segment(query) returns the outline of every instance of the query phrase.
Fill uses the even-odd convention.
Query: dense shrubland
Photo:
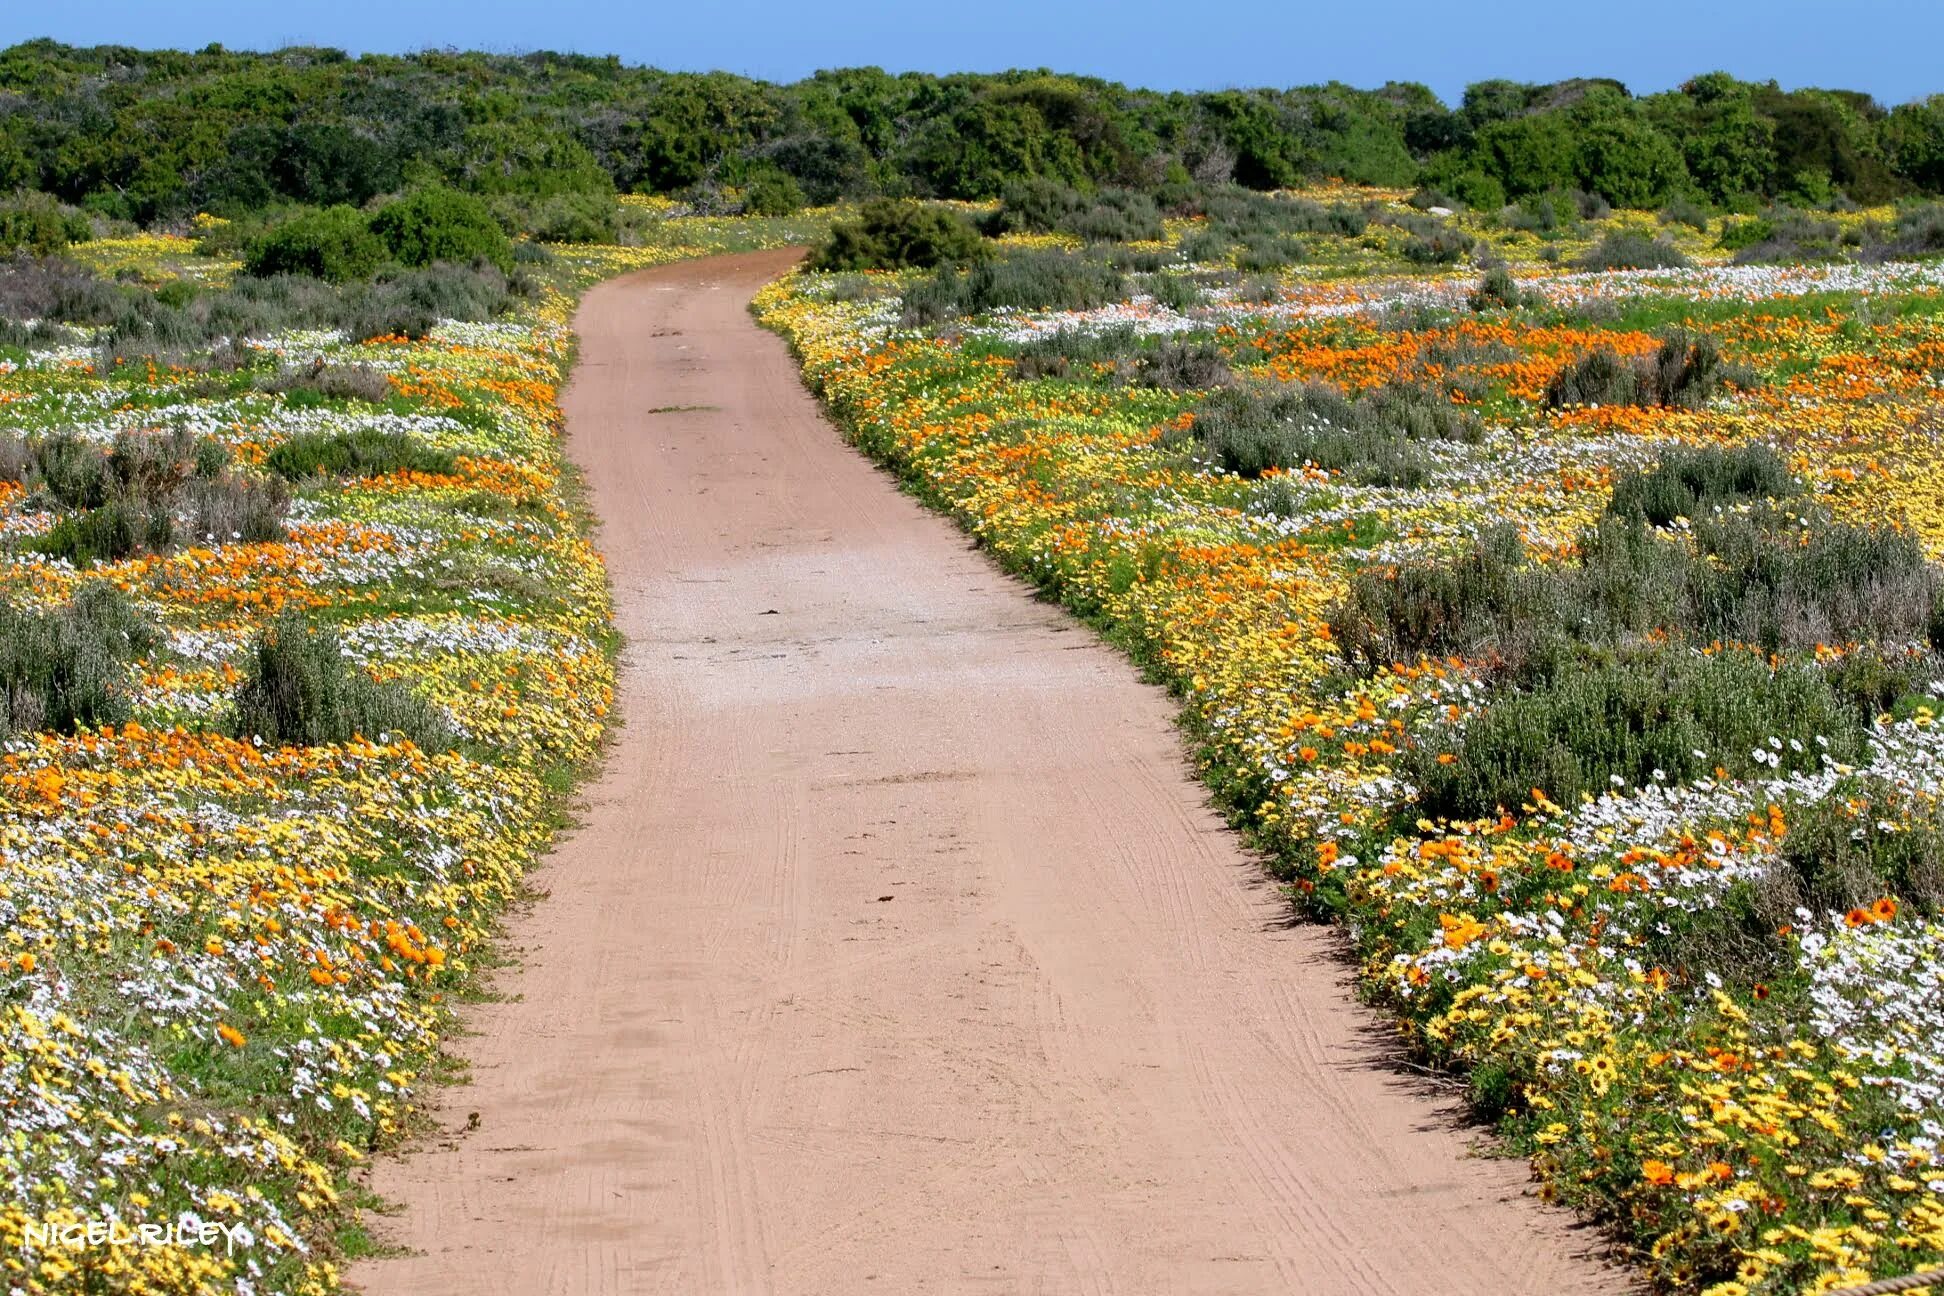
[[[338,50],[295,48],[260,55],[211,47],[196,53],[30,42],[0,52],[0,92],[18,96],[0,123],[0,190],[39,190],[98,217],[153,222],[206,210],[233,216],[287,205],[359,207],[429,177],[487,199],[513,227],[554,239],[613,229],[615,192],[680,193],[704,211],[786,212],[801,203],[880,195],[984,199],[1011,196],[1014,215],[1092,237],[1128,237],[1152,220],[1143,199],[1225,181],[1263,190],[1333,176],[1353,182],[1425,186],[1426,197],[1486,210],[1576,190],[1617,206],[1653,209],[1691,196],[1752,211],[1773,199],[1814,206],[1841,194],[1865,203],[1944,188],[1944,100],[1885,107],[1853,91],[1795,90],[1709,73],[1665,93],[1636,97],[1611,79],[1475,83],[1454,108],[1410,83],[1163,94],[1047,72],[895,76],[871,67],[828,71],[785,86],[719,73],[668,73],[580,55],[447,53],[349,58]],[[0,245],[50,250],[54,224],[0,212]],[[1045,183],[1090,195],[1078,210],[1037,210],[1020,187]],[[482,95],[501,106],[488,115],[464,108]]]

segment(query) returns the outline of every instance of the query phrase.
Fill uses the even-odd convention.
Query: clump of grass
[[[437,710],[399,684],[381,684],[343,656],[337,636],[326,627],[310,627],[298,613],[286,613],[260,634],[251,647],[249,664],[235,695],[235,722],[237,735],[275,745],[315,745],[346,742],[358,736],[377,741],[384,734],[406,737],[421,747],[435,750],[449,748],[455,740],[450,725]]]
[[[421,269],[400,271],[380,277],[345,296],[336,314],[336,322],[354,341],[386,336],[423,338],[443,320],[476,321],[491,319],[508,309],[515,297],[530,292],[531,285],[518,275],[510,278],[493,263],[483,260],[467,266],[441,262]]]
[[[1567,670],[1588,652],[1622,648],[1649,635],[1750,644],[1772,652],[1809,650],[1820,644],[1922,640],[1930,630],[1940,584],[1914,539],[1900,532],[1821,522],[1805,531],[1801,519],[1775,504],[1698,519],[1689,539],[1656,533],[1639,512],[1608,516],[1580,537],[1576,562],[1529,565],[1516,532],[1505,526],[1486,531],[1457,556],[1360,571],[1328,620],[1345,658],[1369,671],[1427,656],[1471,658],[1508,685],[1528,684]]]
[[[1924,258],[1944,253],[1944,204],[1928,203],[1908,208],[1898,214],[1889,237],[1873,241],[1863,249],[1862,258],[1869,261]]]
[[[1777,922],[1790,922],[1798,905],[1816,912],[1847,911],[1893,895],[1915,903],[1925,914],[1934,916],[1944,909],[1944,825],[1935,806],[1922,804],[1888,780],[1872,778],[1794,810],[1779,854],[1791,884],[1769,916]]]
[[[1452,265],[1464,260],[1474,249],[1476,241],[1471,235],[1435,217],[1424,215],[1387,215],[1386,220],[1403,228],[1409,235],[1399,247],[1399,253],[1405,260],[1418,265]]]
[[[1835,260],[1844,256],[1842,227],[1836,222],[1799,211],[1783,209],[1742,223],[1731,233],[1725,229],[1721,243],[1735,252],[1735,264],[1796,264]]]
[[[191,538],[263,541],[281,537],[288,495],[280,482],[266,481],[229,470],[227,451],[218,443],[179,431],[171,433],[122,433],[108,450],[69,434],[58,434],[32,440],[0,439],[0,472],[27,487],[27,507],[61,514],[47,533],[25,543],[28,550],[66,559],[78,566],[170,551],[183,536],[179,518],[186,514]]]

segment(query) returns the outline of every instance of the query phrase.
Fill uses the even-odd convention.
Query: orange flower
[[[247,1041],[245,1035],[239,1030],[225,1023],[220,1023],[217,1027],[217,1033],[221,1039],[233,1047],[242,1048]]]
[[[1642,1163],[1642,1176],[1650,1185],[1665,1186],[1673,1182],[1675,1171],[1673,1166],[1665,1162],[1657,1160],[1647,1160]]]

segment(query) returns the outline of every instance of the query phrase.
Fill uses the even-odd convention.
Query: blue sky
[[[313,0],[97,0],[86,5],[9,4],[0,18],[0,45],[40,35],[71,42],[195,48],[212,41],[257,50],[296,42],[391,53],[441,45],[515,52],[542,48],[621,56],[626,62],[695,70],[717,68],[788,81],[821,67],[868,64],[934,72],[1045,66],[1165,89],[1304,84],[1334,79],[1370,87],[1391,79],[1422,81],[1453,103],[1466,83],[1494,76],[1540,81],[1575,75],[1615,75],[1639,93],[1666,88],[1698,72],[1721,68],[1745,77],[1867,90],[1890,104],[1943,90],[1944,0],[1630,0],[1626,3],[1358,0],[1143,0],[1079,4],[1042,0],[744,0],[637,3],[556,0],[546,3]]]

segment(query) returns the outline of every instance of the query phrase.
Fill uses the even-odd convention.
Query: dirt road
[[[351,1276],[373,1294],[766,1293],[1464,1293],[1547,1296],[1620,1289],[1621,1281],[1583,1257],[1595,1239],[1524,1196],[1524,1166],[1471,1155],[1473,1136],[1382,1061],[1383,1023],[1355,1006],[1327,931],[1283,927],[1284,910],[1186,772],[1167,698],[1058,610],[1038,603],[840,441],[801,387],[787,350],[746,315],[750,293],[791,261],[779,252],[667,266],[595,289],[580,310],[581,360],[565,400],[573,454],[589,473],[628,645],[620,681],[625,725],[590,796],[587,817],[536,878],[551,896],[515,921],[506,1001],[470,1013],[473,1083],[444,1093],[441,1140],[378,1169],[373,1186],[405,1208],[380,1230],[418,1254],[360,1266]]]

